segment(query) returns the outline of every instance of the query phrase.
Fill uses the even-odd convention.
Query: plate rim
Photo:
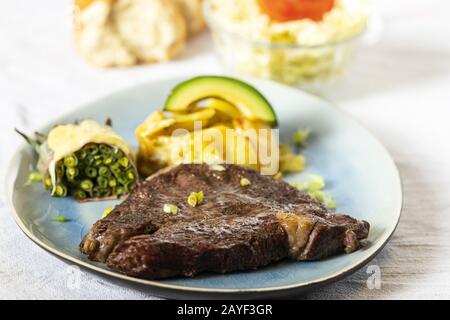
[[[396,231],[401,218],[404,203],[402,179],[398,168],[389,151],[373,133],[357,120],[336,106],[336,104],[322,97],[272,81],[241,77],[237,77],[253,83],[264,83],[303,95],[309,98],[328,105],[332,107],[345,118],[364,131],[377,143],[391,164],[398,184],[398,197],[396,207],[395,223],[387,230],[372,254],[353,263],[347,268],[339,270],[331,275],[319,278],[311,281],[295,283],[287,285],[272,287],[250,288],[211,288],[193,287],[182,285],[162,283],[158,281],[132,277],[96,266],[53,248],[37,238],[23,223],[13,204],[13,192],[11,192],[9,183],[14,166],[14,160],[18,158],[21,152],[25,151],[26,144],[22,142],[10,158],[3,183],[7,206],[14,220],[24,234],[38,246],[56,256],[88,269],[114,278],[144,285],[158,289],[189,293],[238,294],[278,293],[290,291],[299,291],[303,289],[316,287],[337,281],[360,269],[375,257],[386,245]],[[192,74],[167,77],[134,84],[116,90],[92,99],[60,115],[56,118],[66,118],[78,110],[85,108],[113,95],[123,93],[139,86],[150,86],[165,81],[176,81],[187,78]],[[55,120],[50,120],[40,127],[50,127]]]

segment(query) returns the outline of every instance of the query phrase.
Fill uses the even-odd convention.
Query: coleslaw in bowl
[[[368,0],[336,0],[333,9],[325,14],[321,21],[314,21],[310,19],[302,19],[285,22],[272,21],[269,16],[263,13],[258,4],[258,0],[206,0],[204,4],[205,16],[213,36],[217,53],[223,65],[234,73],[273,80],[313,91],[319,91],[326,84],[330,82],[343,72],[353,54],[361,34],[364,32],[368,20],[369,4]]]

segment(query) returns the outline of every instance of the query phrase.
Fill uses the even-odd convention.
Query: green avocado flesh
[[[181,83],[174,88],[165,103],[164,111],[168,111],[175,112],[188,110],[189,106],[198,101],[210,98],[220,99],[228,102],[234,105],[242,114],[246,118],[252,120],[261,120],[266,122],[273,126],[277,126],[277,120],[276,115],[272,107],[265,97],[256,89],[249,84],[233,78],[218,76],[200,76]]]

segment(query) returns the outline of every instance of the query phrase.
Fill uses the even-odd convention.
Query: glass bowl
[[[238,34],[225,30],[212,18],[210,1],[204,1],[204,15],[212,35],[217,56],[226,69],[235,74],[249,76],[276,81],[317,93],[321,91],[343,73],[352,57],[365,28],[355,35],[336,42],[330,42],[325,44],[308,46],[300,45],[258,41],[246,38]]]

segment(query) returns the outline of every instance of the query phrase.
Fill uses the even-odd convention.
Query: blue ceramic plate
[[[223,275],[205,274],[192,279],[179,278],[155,281],[150,281],[129,277],[113,272],[102,264],[91,262],[79,252],[78,245],[93,223],[99,219],[104,209],[118,202],[103,202],[79,204],[71,199],[51,198],[39,183],[25,188],[30,166],[35,160],[30,148],[24,145],[17,152],[12,159],[6,180],[6,191],[14,217],[20,227],[30,239],[45,249],[65,259],[101,273],[145,285],[157,295],[179,298],[198,297],[266,298],[296,294],[339,279],[357,270],[377,254],[393,234],[400,216],[402,200],[401,184],[396,166],[383,146],[365,129],[329,103],[303,92],[278,84],[262,81],[249,81],[265,94],[275,108],[279,118],[281,142],[289,143],[293,131],[300,127],[310,127],[313,133],[307,147],[303,152],[307,159],[307,171],[301,174],[289,176],[288,180],[299,180],[305,175],[312,173],[324,176],[327,182],[328,192],[338,201],[337,211],[347,213],[357,218],[369,221],[371,226],[368,244],[365,248],[349,255],[342,255],[319,262],[305,262],[283,261],[255,271],[232,273]],[[137,144],[133,130],[152,112],[160,109],[171,88],[184,79],[176,78],[140,85],[108,96],[78,109],[74,112],[59,119],[56,123],[72,122],[76,119],[90,118],[102,122],[108,117],[112,118],[116,130],[133,146]],[[60,223],[51,220],[56,214],[70,218],[72,222]],[[41,132],[47,132],[53,123],[41,128]]]

